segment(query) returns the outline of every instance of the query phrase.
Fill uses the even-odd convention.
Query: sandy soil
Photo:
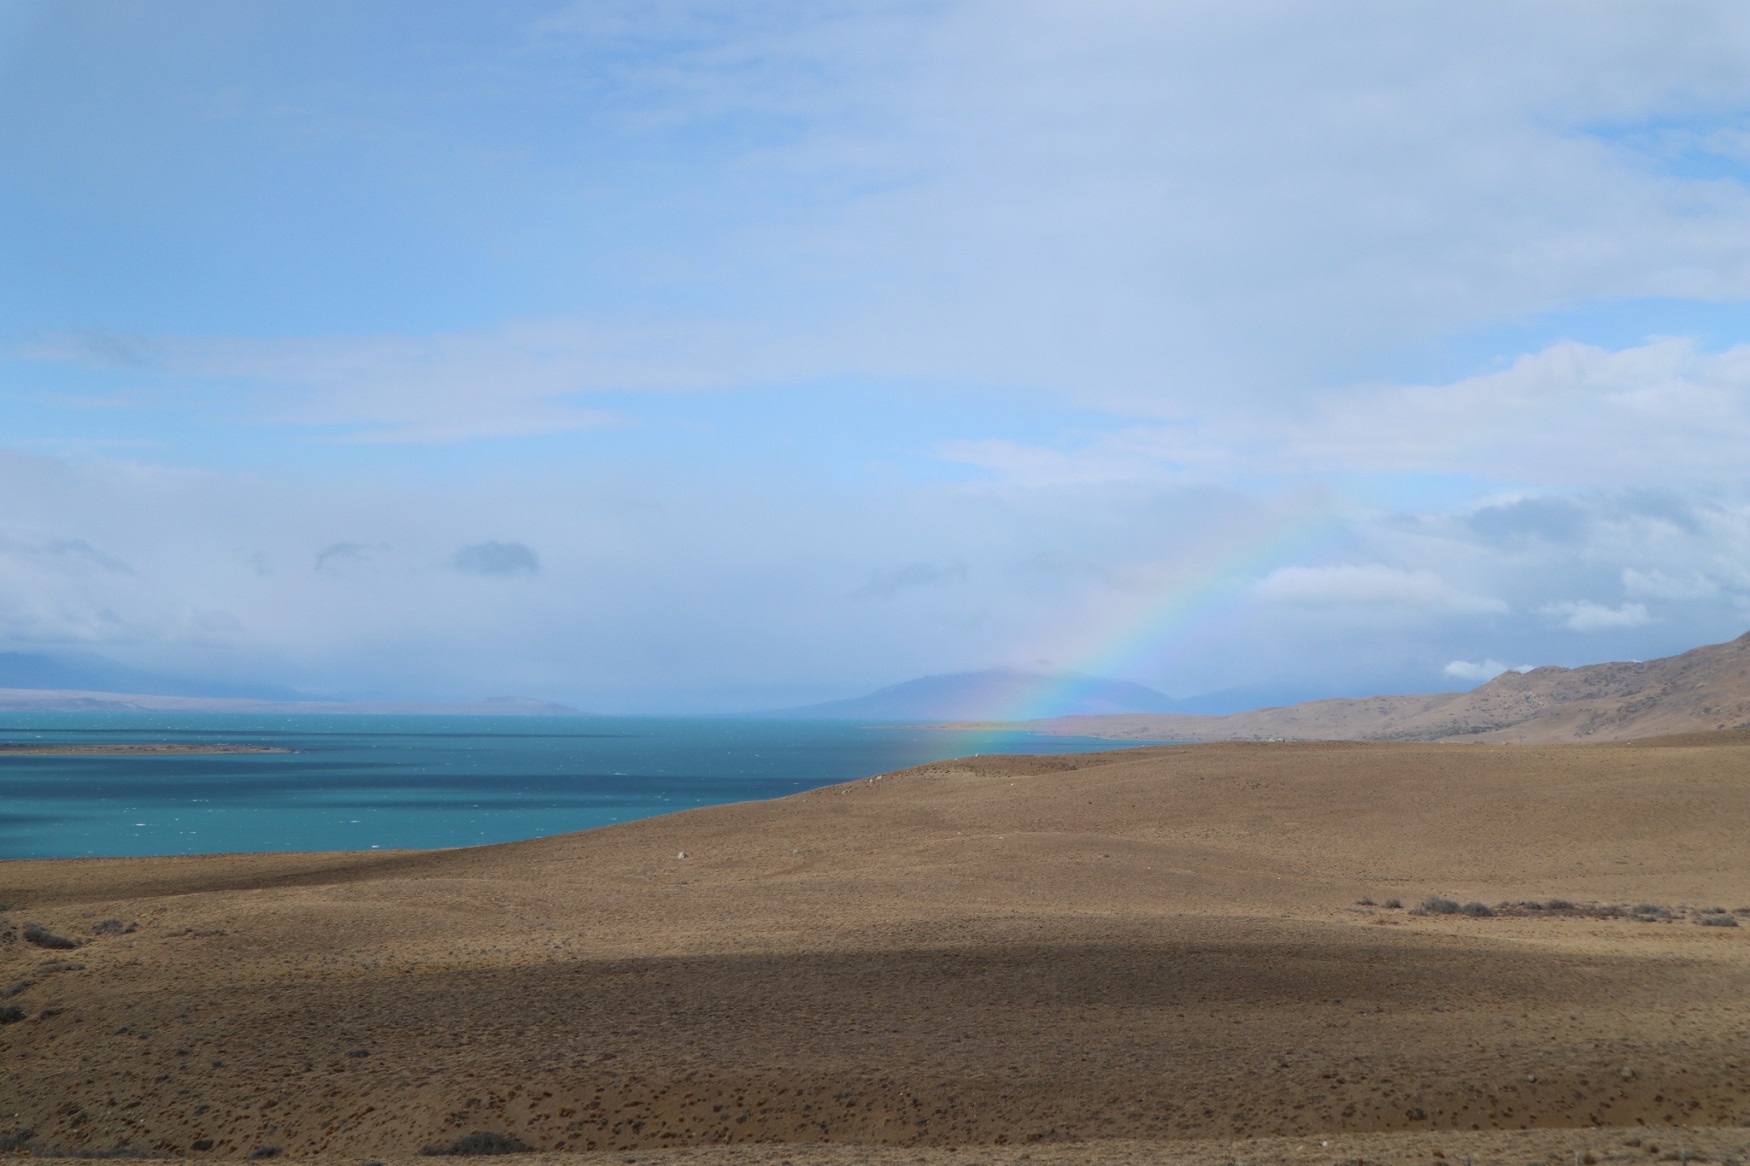
[[[504,846],[436,852],[8,862],[0,865],[0,1004],[22,1017],[0,1027],[0,1133],[28,1128],[37,1151],[117,1146],[191,1157],[243,1157],[256,1150],[392,1162],[478,1129],[612,1162],[1281,1162],[1402,1161],[1506,1163],[1742,1158],[1750,1132],[1750,928],[1702,924],[1750,903],[1750,733],[1730,732],[1631,744],[1539,746],[1316,743],[1188,745],[1073,756],[968,758],[797,795]],[[1574,910],[1517,907],[1486,917],[1408,912],[1428,895],[1495,904],[1566,899]],[[1600,917],[1602,904],[1665,910]]]

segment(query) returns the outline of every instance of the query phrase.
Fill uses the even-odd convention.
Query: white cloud
[[[1750,96],[1750,8],[1685,0],[1657,7],[1564,0],[1529,6],[998,0],[760,5],[579,3],[535,30],[513,58],[467,56],[443,70],[445,124],[400,125],[386,105],[363,156],[325,137],[320,165],[286,167],[287,140],[244,126],[275,158],[261,175],[307,172],[324,197],[289,188],[255,200],[245,166],[213,186],[231,207],[341,204],[260,253],[223,243],[280,237],[246,217],[210,234],[140,235],[131,253],[243,255],[244,282],[216,262],[151,300],[162,333],[96,332],[39,339],[31,367],[7,391],[182,411],[122,430],[242,473],[185,474],[109,461],[97,435],[74,462],[0,463],[0,497],[30,554],[0,548],[0,639],[139,646],[143,663],[259,668],[287,683],[500,690],[548,677],[543,691],[595,707],[755,704],[780,684],[861,684],[1045,654],[1075,668],[1096,646],[1135,645],[1124,667],[1175,691],[1399,666],[1416,681],[1525,658],[1581,662],[1573,631],[1619,629],[1611,650],[1651,655],[1738,633],[1750,602],[1750,349],[1621,334],[1637,296],[1727,304],[1750,297],[1750,198],[1738,169]],[[19,124],[51,144],[13,167],[60,181],[38,203],[101,191],[55,169],[67,155],[170,159],[178,177],[129,174],[127,232],[140,199],[200,212],[200,186],[141,114],[135,143],[104,127],[105,92],[43,75],[45,118]],[[1356,381],[1452,342],[1481,362],[1519,349],[1474,339],[1544,313],[1617,337],[1607,344],[1545,343],[1482,374]],[[627,396],[725,390],[800,384],[812,411],[650,409],[632,440]],[[939,415],[895,395],[881,425],[836,444],[856,410],[832,411],[846,382],[880,395],[898,381],[956,398]],[[301,444],[311,428],[348,442],[434,443],[599,431],[507,451],[321,450]],[[104,319],[158,269],[121,270],[76,318]],[[893,464],[929,446],[990,483]],[[506,530],[529,539],[529,556],[455,548]],[[198,284],[275,289],[214,307]],[[357,267],[344,264],[349,228],[382,240]],[[397,73],[380,80],[396,110],[423,106]],[[159,62],[178,94],[211,79]],[[513,95],[504,108],[467,86],[481,76]],[[517,572],[516,587],[485,586],[467,570]],[[1390,636],[1367,634],[1387,608],[1406,616]],[[306,91],[312,141],[329,109]],[[1686,600],[1661,622],[1640,601]],[[238,426],[290,427],[288,440]]]
[[[1520,358],[1505,370],[1438,385],[1362,386],[1307,394],[1296,404],[1268,408],[1243,399],[1215,399],[1171,425],[1121,424],[1064,446],[1003,440],[965,440],[940,447],[944,459],[978,467],[1004,480],[1027,484],[1230,479],[1239,474],[1319,476],[1329,474],[1465,475],[1486,481],[1545,483],[1553,490],[1695,487],[1736,480],[1750,437],[1750,344],[1710,354],[1688,340],[1666,339],[1616,351],[1564,341]],[[1568,505],[1557,496],[1548,505]]]
[[[1307,468],[1366,467],[1561,483],[1567,487],[1708,482],[1732,478],[1750,436],[1750,345],[1707,354],[1687,340],[1668,339],[1616,351],[1564,342],[1516,360],[1509,369],[1444,385],[1359,391],[1333,396],[1311,423],[1287,438],[1281,453],[1290,462]]]
[[[0,453],[0,487],[21,547],[79,549],[45,556],[0,554],[0,646],[91,647],[132,666],[342,692],[464,696],[523,691],[605,710],[780,707],[941,672],[1038,657],[1138,679],[1182,696],[1284,676],[1304,695],[1410,690],[1447,666],[1595,661],[1566,621],[1617,620],[1610,651],[1648,658],[1741,634],[1750,576],[1750,502],[1576,496],[1588,518],[1576,540],[1496,544],[1475,539],[1465,506],[1410,515],[1356,509],[1329,493],[1315,512],[1299,496],[1092,484],[1002,490],[951,483],[865,494],[779,475],[766,489],[727,473],[702,481],[680,474],[675,454],[499,473],[407,491],[405,482],[167,471],[104,461],[72,463]],[[1664,621],[1638,622],[1644,607],[1573,603],[1544,612],[1553,596],[1596,594],[1620,580],[1624,565],[1681,579],[1709,571],[1722,586]],[[451,568],[457,549],[497,532],[538,545],[540,569],[503,588]],[[1236,566],[1282,545],[1286,531],[1353,549],[1350,563],[1288,566],[1248,578]]]
[[[1240,403],[1291,400],[1384,353],[1581,303],[1654,296],[1714,300],[1750,295],[1750,195],[1737,181],[1691,177],[1688,161],[1739,156],[1738,112],[1750,105],[1750,12],[1705,0],[1599,12],[1578,0],[1517,8],[1263,1],[1241,5],[965,0],[941,4],[738,5],[712,2],[572,7],[537,23],[533,50],[443,77],[493,76],[495,91],[447,93],[434,110],[476,101],[478,117],[382,137],[443,142],[443,150],[394,160],[442,185],[448,168],[502,144],[469,136],[539,121],[555,138],[531,165],[543,200],[454,207],[460,253],[488,250],[519,213],[553,252],[525,270],[545,288],[546,317],[495,321],[440,298],[430,318],[473,322],[432,331],[358,336],[92,336],[35,350],[263,391],[252,416],[346,429],[357,440],[422,441],[543,434],[612,422],[575,395],[606,390],[697,388],[852,375],[1044,388],[1150,417],[1206,416],[1213,385]],[[1453,461],[1491,409],[1435,396],[1396,403],[1411,441],[1396,460]],[[1381,424],[1370,399],[1288,444],[1301,462],[1381,459]],[[572,220],[540,218],[552,205],[601,206],[603,184],[623,191],[604,211],[642,224],[613,249]],[[566,136],[613,125],[628,158]],[[659,190],[639,186],[640,162],[672,156]],[[624,302],[659,307],[606,314],[581,305]],[[434,234],[416,241],[443,259],[453,241]],[[1586,433],[1589,413],[1567,408],[1559,418]]]
[[[1618,7],[1605,20],[1569,3],[1514,12],[1375,5],[1061,5],[1022,2],[957,5],[917,54],[907,103],[878,90],[884,133],[864,156],[907,158],[928,179],[889,182],[833,221],[837,238],[801,230],[778,237],[902,288],[864,334],[975,375],[1065,386],[1084,398],[1176,415],[1206,398],[1211,376],[1228,392],[1287,387],[1327,362],[1586,299],[1644,296],[1731,296],[1750,289],[1750,201],[1737,185],[1684,178],[1627,140],[1590,131],[1665,117],[1672,108],[1733,106],[1750,96],[1741,68],[1750,19],[1714,3],[1686,9],[1709,33],[1674,35],[1668,22]],[[843,150],[842,134],[811,146]]]
[[[1622,571],[1623,590],[1630,596],[1679,600],[1705,599],[1717,595],[1720,589],[1718,582],[1699,574],[1674,576],[1656,568],[1641,570],[1630,567]]]
[[[1457,592],[1431,571],[1400,569],[1377,564],[1318,567],[1280,567],[1256,585],[1252,593],[1266,603],[1309,605],[1378,604],[1464,613],[1504,613],[1508,606],[1500,600]]]
[[[1543,613],[1557,618],[1562,626],[1579,632],[1640,627],[1653,621],[1645,605],[1638,603],[1625,603],[1615,609],[1589,600],[1555,602],[1542,608]]]
[[[224,407],[243,420],[334,428],[341,440],[440,443],[479,438],[530,436],[616,424],[618,417],[578,402],[578,395],[609,390],[698,388],[720,383],[702,369],[728,354],[700,337],[710,330],[672,325],[658,329],[621,321],[545,320],[516,322],[488,331],[409,336],[342,336],[259,339],[235,337],[167,336],[129,343],[124,367],[135,384],[128,399],[141,404],[140,373],[154,373],[170,384],[160,398],[210,411]],[[44,338],[20,351],[38,359],[117,367],[116,341],[105,334],[81,333]],[[225,389],[225,396],[187,394],[190,382]],[[746,362],[725,359],[724,367],[746,369]]]
[[[1506,664],[1491,658],[1478,662],[1462,660],[1454,660],[1445,665],[1443,673],[1457,679],[1480,683],[1487,681],[1506,672],[1511,671],[1524,673],[1531,670],[1534,665],[1514,665]]]

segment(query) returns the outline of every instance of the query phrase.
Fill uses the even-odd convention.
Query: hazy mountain
[[[1323,700],[1218,716],[1185,714],[1061,717],[1033,724],[1040,731],[1135,740],[1178,740],[1337,739],[1549,742],[1626,739],[1698,731],[1750,727],[1750,633],[1728,643],[1704,646],[1675,656],[1642,662],[1615,662],[1572,668],[1546,666],[1523,673],[1507,672],[1468,692]]]
[[[301,700],[303,695],[293,690],[266,685],[199,680],[135,669],[94,654],[0,652],[0,689],[80,690],[113,693],[274,700]]]
[[[980,671],[927,676],[887,687],[861,697],[756,714],[760,716],[874,720],[1011,720],[1035,716],[1167,712],[1178,707],[1172,699],[1143,685],[1067,672],[1037,672],[1004,667]]]
[[[282,700],[69,689],[0,687],[0,710],[14,711],[197,712],[258,713],[281,715],[320,714],[486,715],[498,716],[590,715],[569,706],[524,697],[501,697],[459,702]]]
[[[186,678],[134,669],[96,655],[84,653],[54,654],[0,652],[0,709],[46,711],[138,711],[310,713],[388,713],[462,715],[579,715],[580,709],[526,697],[497,697],[479,701],[449,701],[339,700],[315,698],[288,688]]]
[[[1237,686],[1201,694],[1174,699],[1171,713],[1223,715],[1270,707],[1276,707],[1341,696],[1364,696],[1370,693],[1366,688],[1346,692],[1341,685],[1315,685],[1304,682],[1283,681]]]

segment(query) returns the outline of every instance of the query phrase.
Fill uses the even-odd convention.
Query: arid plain
[[[503,846],[437,852],[8,862],[0,865],[0,988],[17,1019],[0,1027],[0,1135],[39,1154],[116,1146],[181,1157],[312,1156],[393,1161],[480,1129],[613,1162],[1033,1162],[1636,1161],[1743,1156],[1750,1134],[1750,919],[1730,913],[1750,905],[1750,732],[1732,731],[1622,743],[1577,745],[1242,743],[1148,747],[1069,757],[973,757],[805,793]],[[1494,914],[1411,914],[1429,896],[1489,905]]]

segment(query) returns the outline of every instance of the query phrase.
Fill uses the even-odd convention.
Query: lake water
[[[838,722],[692,718],[176,715],[152,713],[0,713],[0,742],[44,744],[143,741],[255,744],[295,750],[291,753],[146,756],[0,756],[0,858],[452,847],[506,841],[600,826],[700,806],[781,796],[814,787],[971,753],[1064,753],[1113,748],[1111,741],[1009,732],[959,732]]]

